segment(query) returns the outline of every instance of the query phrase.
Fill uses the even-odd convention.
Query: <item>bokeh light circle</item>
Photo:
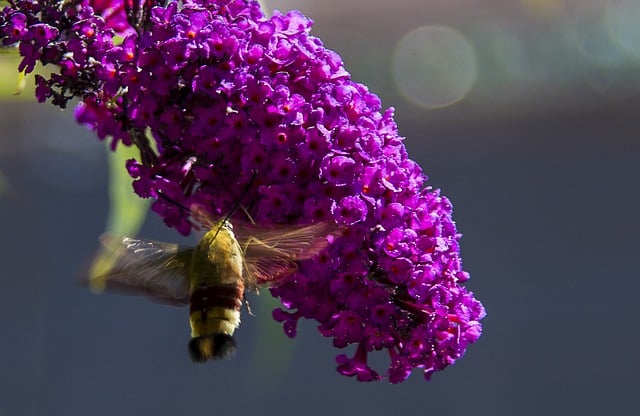
[[[447,26],[430,25],[417,28],[408,33],[399,41],[394,50],[392,58],[392,77],[395,84],[401,94],[416,105],[428,108],[436,108],[448,106],[464,98],[472,88],[477,78],[477,68],[476,57],[473,46],[459,31]]]

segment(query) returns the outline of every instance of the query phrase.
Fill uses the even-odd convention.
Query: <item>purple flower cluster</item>
[[[296,11],[266,18],[254,0],[192,0],[176,1],[142,0],[12,0],[0,14],[0,38],[5,45],[18,44],[23,59],[19,69],[30,73],[37,62],[56,65],[60,72],[36,78],[38,99],[64,107],[71,98],[79,98],[76,119],[94,130],[100,138],[111,137],[113,147],[119,142],[140,147],[142,159],[129,161],[128,168],[136,194],[157,199],[152,208],[171,226],[186,235],[193,228],[186,212],[169,201],[206,207],[213,216],[225,216],[241,197],[256,223],[293,224],[333,220],[345,230],[316,260],[302,262],[297,272],[285,283],[270,290],[286,307],[273,312],[289,337],[295,337],[298,318],[316,319],[321,333],[339,349],[355,344],[354,356],[338,355],[338,372],[365,382],[382,378],[366,363],[369,352],[387,349],[389,356],[388,379],[395,384],[406,379],[414,367],[423,369],[426,378],[456,361],[480,335],[484,306],[462,285],[470,276],[461,267],[457,233],[449,200],[425,185],[426,177],[418,165],[409,159],[390,110],[382,112],[380,99],[349,77],[338,54],[324,48],[320,40],[310,35],[311,21]]]

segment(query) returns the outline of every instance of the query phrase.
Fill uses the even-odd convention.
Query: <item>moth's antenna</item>
[[[158,191],[159,197],[163,199],[188,213],[194,221],[190,221],[195,230],[200,230],[202,226],[208,227],[210,224],[208,220],[203,216],[201,212],[195,211],[193,209],[189,208],[177,201],[168,196],[160,191]]]
[[[243,191],[243,192],[234,205],[228,214],[223,219],[223,223],[229,220],[237,211],[241,206],[241,201],[245,198],[254,182],[257,175],[257,171],[252,169],[252,176],[248,184]]]
[[[256,224],[254,220],[248,210],[245,206],[241,206],[241,208],[253,226],[254,225]]]
[[[241,195],[236,202],[228,214],[224,218],[220,223],[214,237],[215,238],[222,227],[237,211],[241,206],[241,202],[246,196],[254,182],[257,175],[257,171],[252,169],[252,176],[248,184],[243,191]],[[165,200],[179,208],[187,212],[192,215],[194,214],[194,211],[160,191],[158,191],[159,197]],[[245,209],[245,213],[251,218]]]
[[[228,214],[224,218],[220,223],[213,238],[215,239],[221,229],[237,211],[241,205],[240,205],[242,200],[247,194],[249,190],[253,184],[255,179],[257,175],[257,171],[252,169],[252,176],[248,184],[243,191],[241,195],[236,202]]]
[[[192,213],[193,213],[192,210],[163,193],[162,191],[158,190],[158,193],[159,197],[165,200],[179,208],[187,212]]]

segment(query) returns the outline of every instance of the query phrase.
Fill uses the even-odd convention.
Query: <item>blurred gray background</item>
[[[626,415],[634,414],[640,383],[637,250],[639,246],[640,58],[640,1],[571,0],[396,0],[392,2],[377,0],[270,0],[270,7],[282,10],[298,8],[315,20],[314,33],[343,57],[353,77],[381,95],[385,107],[396,106],[397,121],[411,157],[421,163],[434,187],[440,188],[454,203],[454,217],[462,234],[463,263],[472,276],[468,286],[487,307],[483,336],[457,364],[425,382],[418,371],[403,384],[359,383],[335,372],[335,348],[317,332],[315,322],[302,322],[297,339],[288,340],[270,316],[269,294],[251,298],[256,317],[246,315],[237,336],[240,351],[234,360],[194,366],[186,354],[188,331],[187,310],[161,306],[136,297],[95,295],[72,284],[94,254],[107,214],[107,168],[104,149],[94,136],[73,121],[71,112],[36,104],[29,93],[0,100],[0,415],[21,415],[334,414]],[[179,241],[153,214],[140,234],[151,238]]]

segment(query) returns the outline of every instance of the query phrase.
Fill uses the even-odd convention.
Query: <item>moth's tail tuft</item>
[[[236,343],[233,337],[229,335],[221,333],[216,334],[212,334],[196,337],[191,339],[188,346],[191,359],[195,362],[204,362],[210,359],[226,359],[230,358],[235,354],[237,347]]]

